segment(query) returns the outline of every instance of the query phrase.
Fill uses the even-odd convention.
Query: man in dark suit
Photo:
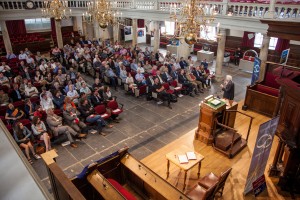
[[[177,80],[178,78],[178,71],[177,71],[175,66],[173,64],[172,69],[172,71],[170,73],[173,80]]]
[[[180,74],[178,74],[178,82],[184,86],[185,87],[187,87],[187,92],[188,90],[189,95],[193,97],[194,95],[193,96],[192,92],[195,91],[195,87],[192,83],[191,84],[185,76],[184,73],[184,69],[181,69]]]
[[[165,68],[163,73],[161,75],[162,80],[167,83],[172,81],[173,80],[171,76],[169,75],[168,70],[169,69]]]
[[[152,94],[154,82],[152,74],[151,76],[150,74],[148,78],[146,78],[146,84],[148,87],[147,101],[148,99],[151,100],[152,98]]]
[[[179,64],[181,68],[182,69],[186,69],[184,68],[188,67],[188,63],[185,61],[183,57],[181,57],[180,60]]]
[[[98,105],[103,104],[104,100],[103,99],[99,93],[97,89],[96,89],[90,97],[91,102],[94,107]]]
[[[196,77],[196,80],[202,82],[202,88],[205,84],[206,86],[206,79],[203,75],[200,70],[200,67],[198,66],[192,71],[194,72],[192,72],[195,77]]]
[[[13,89],[11,93],[10,94],[10,98],[11,98],[13,102],[20,101],[23,99],[23,94],[22,96],[20,89],[19,91],[19,87],[18,84],[14,84],[13,87]]]

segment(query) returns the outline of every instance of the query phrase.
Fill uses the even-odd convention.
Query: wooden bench
[[[256,83],[256,84],[248,86],[247,87],[246,95],[244,104],[243,109],[244,110],[249,109],[265,115],[270,117],[274,116],[275,112],[275,110],[278,100],[279,93],[279,89],[274,88],[258,83]]]

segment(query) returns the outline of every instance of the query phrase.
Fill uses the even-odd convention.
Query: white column
[[[226,34],[226,29],[221,28],[218,40],[217,56],[216,59],[216,67],[215,74],[216,72],[215,78],[216,76],[216,81],[221,81],[223,79],[222,70],[223,63],[225,50]]]
[[[6,52],[9,52],[7,51],[13,52],[11,43],[10,39],[6,25],[5,21],[3,20],[1,20],[0,23],[1,28],[3,37],[4,44]]]
[[[100,28],[97,22],[94,22],[93,25],[93,34],[94,32],[93,37],[96,38],[98,40],[100,37]]]
[[[81,36],[83,33],[83,29],[82,16],[73,16],[74,20],[74,26],[76,22],[76,24],[77,30],[73,30],[75,31],[78,31]]]
[[[132,46],[134,47],[137,43],[137,19],[132,19],[132,33],[133,31],[132,36]]]
[[[73,31],[78,31],[77,17],[75,16],[72,17],[73,27]]]
[[[187,44],[185,41],[184,37],[183,39],[180,39],[180,43],[177,51],[178,55],[176,56],[179,58],[183,57],[186,61],[187,59],[190,54],[190,53],[192,46]]]
[[[264,18],[268,19],[272,19],[277,18],[277,13],[275,12],[275,8],[276,0],[270,0],[269,9],[264,15]]]
[[[61,20],[55,20],[56,35],[57,39],[57,44],[58,48],[63,48],[63,41],[61,29]]]
[[[86,37],[87,35],[87,22],[83,21],[82,22],[82,35]]]
[[[119,27],[119,23],[118,23],[114,26],[113,27],[113,36],[114,42],[117,41],[119,42],[120,40],[119,36],[120,34],[119,35],[120,30]]]
[[[264,78],[264,76],[266,68],[266,63],[268,55],[268,50],[270,41],[270,37],[268,36],[266,35],[268,34],[263,34],[263,39],[262,46],[260,52],[259,57],[261,60],[261,65],[260,70],[259,81],[262,81]]]
[[[158,21],[154,21],[153,23],[154,37],[154,46],[153,51],[155,52],[159,49],[160,43],[160,36],[159,23]]]

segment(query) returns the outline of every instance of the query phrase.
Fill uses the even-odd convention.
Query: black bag
[[[176,96],[172,94],[170,100],[171,102],[176,103],[177,101],[177,97]]]

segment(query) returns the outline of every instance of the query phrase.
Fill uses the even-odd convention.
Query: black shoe
[[[188,94],[192,97],[194,97],[194,95],[192,93]]]
[[[171,109],[172,109],[172,107],[169,103],[168,108]]]
[[[200,91],[200,93],[204,93],[203,89],[200,89],[199,93]]]

